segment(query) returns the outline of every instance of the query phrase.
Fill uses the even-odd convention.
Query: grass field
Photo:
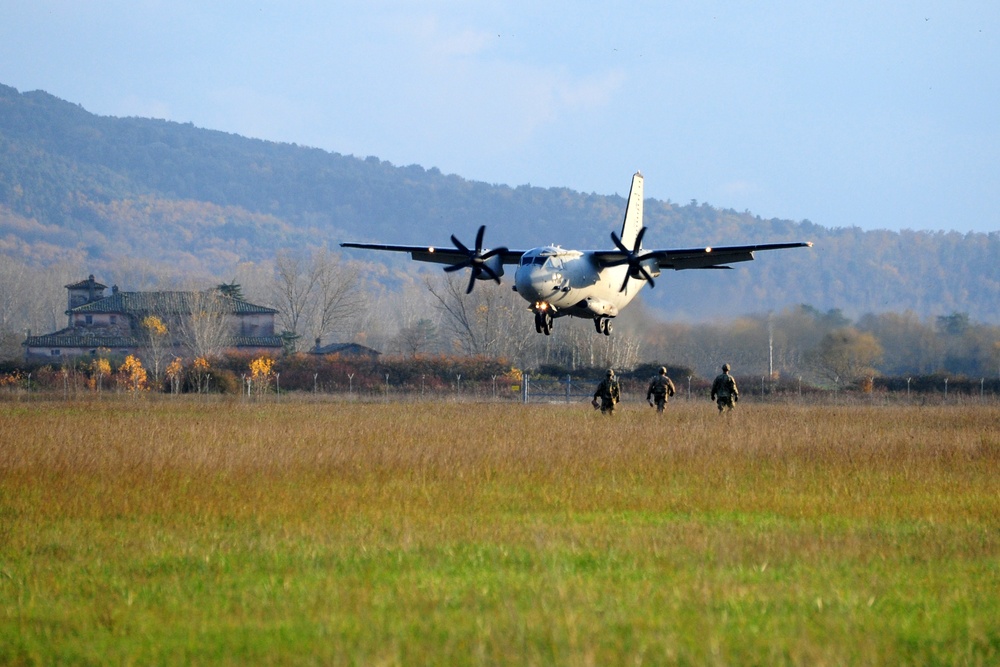
[[[0,402],[0,664],[560,664],[571,665],[656,664],[1000,664],[1000,406],[820,407],[747,405],[720,419],[711,403],[672,403],[663,417],[637,404],[608,419],[584,406],[473,403],[350,404],[289,399],[267,402],[109,397],[102,400]]]

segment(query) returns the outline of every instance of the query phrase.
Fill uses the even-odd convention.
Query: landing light
[[[429,253],[433,253],[435,252],[435,248],[433,247],[429,247],[428,250]]]
[[[712,248],[710,247],[706,247],[705,250],[706,253],[710,253],[712,252]]]

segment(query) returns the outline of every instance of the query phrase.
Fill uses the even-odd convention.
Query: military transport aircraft
[[[504,264],[517,264],[513,289],[530,304],[529,309],[535,314],[535,328],[538,333],[550,334],[554,318],[568,316],[593,319],[597,332],[610,335],[612,328],[611,321],[638,293],[647,282],[652,287],[663,269],[729,269],[729,263],[753,260],[755,251],[772,250],[811,246],[812,242],[804,242],[677,249],[643,249],[642,244],[647,228],[643,226],[643,176],[638,171],[633,177],[620,238],[613,230],[610,235],[616,249],[584,251],[564,249],[558,246],[546,246],[525,250],[511,250],[505,247],[483,248],[484,226],[479,227],[473,249],[452,235],[453,248],[344,242],[341,247],[409,253],[413,260],[446,264],[446,273],[471,268],[467,293],[471,293],[476,280],[493,280],[500,285]]]

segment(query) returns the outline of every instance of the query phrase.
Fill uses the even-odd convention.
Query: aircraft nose
[[[557,281],[553,273],[539,266],[525,266],[519,268],[515,276],[515,281],[518,293],[524,298],[531,301],[548,299],[556,291]]]

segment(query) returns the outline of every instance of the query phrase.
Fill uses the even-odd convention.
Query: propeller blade
[[[507,247],[500,247],[483,252],[483,241],[485,233],[485,225],[481,225],[476,232],[475,249],[471,249],[460,241],[455,235],[451,235],[451,240],[457,250],[467,255],[466,259],[444,267],[444,272],[454,272],[467,268],[471,268],[469,282],[465,294],[471,293],[474,287],[475,281],[481,277],[484,273],[498,284],[501,284],[500,276],[493,268],[486,263],[487,260],[497,255],[508,252]]]
[[[651,287],[655,286],[654,280],[642,264],[643,260],[650,255],[641,253],[641,246],[647,227],[643,226],[637,234],[632,251],[626,248],[616,233],[612,230],[611,237],[615,245],[621,252],[625,253],[624,257],[606,262],[606,266],[619,266],[627,263],[629,267],[619,292],[625,292],[629,278],[641,276],[647,280]]]
[[[624,246],[624,245],[616,233],[612,230],[611,235],[612,240],[617,248],[623,252],[630,253],[629,249]]]
[[[487,252],[481,255],[481,259],[484,260],[496,255],[508,252],[508,247],[498,247]]]
[[[629,280],[631,276],[630,275],[630,271],[626,273],[626,274],[621,287],[619,291],[623,293],[626,289]]]
[[[638,253],[641,247],[642,240],[647,230],[647,227],[643,226],[637,235],[634,246],[633,252]]]
[[[639,270],[642,275],[648,282],[651,288],[655,287],[655,282],[650,274],[646,271],[645,267],[640,265]]]
[[[487,264],[484,263],[479,265],[480,272],[485,273],[498,284],[502,284],[499,275]]]

